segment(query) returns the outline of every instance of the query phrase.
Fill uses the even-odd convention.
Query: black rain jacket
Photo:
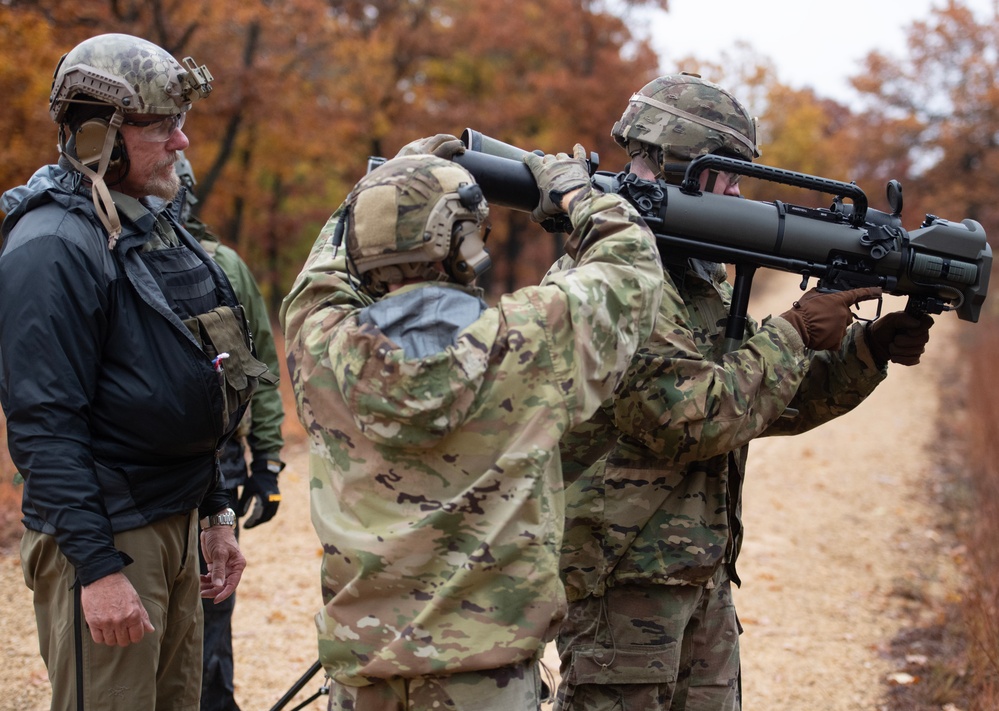
[[[229,499],[219,485],[217,453],[238,422],[238,416],[223,424],[223,400],[218,373],[179,317],[174,314],[138,252],[149,239],[155,217],[148,213],[133,223],[122,213],[123,232],[114,250],[108,250],[107,234],[94,209],[89,187],[80,185],[80,174],[52,164],[40,169],[26,185],[6,192],[1,200],[5,212],[0,253],[0,402],[6,415],[9,452],[25,481],[22,502],[24,526],[54,536],[84,585],[122,569],[130,561],[114,547],[113,535],[200,507],[202,517],[226,507]],[[236,299],[224,274],[197,243],[170,218],[180,239],[209,265],[221,305],[236,306]]]

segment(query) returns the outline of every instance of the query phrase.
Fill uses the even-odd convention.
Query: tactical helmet
[[[611,134],[615,141],[633,156],[641,152],[662,168],[669,160],[688,162],[705,154],[720,154],[751,161],[760,154],[757,144],[756,121],[731,93],[695,74],[683,73],[658,77],[633,95],[620,120],[614,124]]]
[[[409,279],[439,280],[446,278],[461,284],[468,284],[491,265],[484,247],[485,236],[480,233],[488,215],[488,208],[480,188],[467,170],[456,163],[428,154],[392,158],[377,167],[360,180],[346,200],[344,216],[346,223],[347,251],[352,270],[368,293],[376,297],[386,294],[389,285]],[[436,263],[443,263],[446,274],[441,274],[435,267]]]
[[[59,145],[61,154],[91,182],[94,201],[98,215],[108,232],[108,247],[113,250],[121,231],[120,220],[105,181],[105,175],[113,166],[120,181],[128,170],[127,152],[118,130],[128,114],[159,115],[177,120],[165,127],[167,135],[179,127],[192,102],[209,94],[213,77],[204,65],[199,67],[190,57],[185,58],[183,66],[164,50],[151,42],[127,34],[103,34],[83,41],[61,58],[55,70],[50,96],[50,114],[59,127]],[[136,123],[145,126],[142,132],[160,132],[159,121]],[[79,117],[71,118],[76,112],[70,111],[73,106],[82,107]]]
[[[140,38],[124,34],[103,34],[83,41],[62,57],[55,71],[50,96],[50,113],[55,123],[63,123],[69,105],[73,103],[108,104],[125,113],[171,115],[185,112],[190,109],[192,102],[209,94],[213,78],[204,65],[199,67],[190,56],[184,59],[185,67],[159,46]]]

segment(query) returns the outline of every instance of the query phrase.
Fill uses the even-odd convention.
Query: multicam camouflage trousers
[[[716,576],[716,587],[651,585],[627,585],[610,588],[603,598],[590,597],[570,604],[568,616],[561,626],[557,642],[561,660],[562,681],[557,694],[555,711],[739,711],[741,704],[739,645],[740,627],[731,598],[730,581],[722,574]]]
[[[534,711],[540,708],[543,688],[538,661],[531,661],[516,666],[499,669],[440,676],[390,680],[363,687],[350,687],[333,683],[330,690],[329,711]]]

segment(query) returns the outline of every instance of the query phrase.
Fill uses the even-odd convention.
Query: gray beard
[[[181,184],[180,178],[173,171],[169,178],[163,178],[155,177],[150,179],[146,185],[146,195],[158,197],[170,202],[176,197],[180,190]]]

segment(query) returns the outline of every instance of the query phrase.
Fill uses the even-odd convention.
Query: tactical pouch
[[[265,364],[252,355],[250,339],[242,307],[222,306],[184,321],[207,356],[211,358],[216,371],[223,398],[223,428],[228,429],[233,417],[239,414],[240,409],[249,402],[260,381],[275,383],[276,379]]]

